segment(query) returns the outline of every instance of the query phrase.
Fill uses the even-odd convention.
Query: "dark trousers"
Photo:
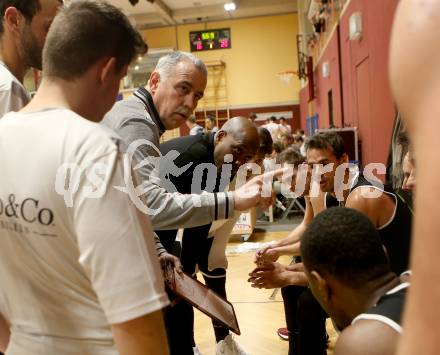
[[[206,237],[210,227],[202,226],[188,229],[185,229],[182,240],[182,248],[180,256],[181,261],[184,271],[189,274],[195,275],[197,269],[202,272],[205,283],[207,287],[219,295],[226,299],[226,270],[220,268],[208,271],[208,256],[214,239]],[[165,323],[171,355],[192,355],[195,344],[194,337],[194,314],[193,307],[182,299],[176,304],[165,309],[164,315]],[[229,329],[213,319],[212,322],[217,343],[229,335]],[[173,232],[161,231],[159,235],[162,243],[167,250],[170,250],[175,238],[175,232],[173,240]]]
[[[226,269],[218,268],[210,271],[208,265],[208,258],[211,248],[213,242],[213,238],[207,238],[210,226],[205,226],[197,227],[185,230],[182,239],[182,244],[181,261],[185,272],[194,275],[197,269],[202,273],[206,286],[222,297],[226,299]],[[229,333],[229,329],[218,322],[213,320],[212,322],[217,343],[218,342],[224,339]]]
[[[284,305],[287,327],[289,331],[289,355],[321,355],[326,354],[327,343],[325,323],[327,315],[314,297],[309,288],[300,286],[288,286],[281,289]]]
[[[165,324],[170,350],[170,355],[193,355],[193,346],[195,346],[194,335],[194,313],[192,305],[183,300],[181,300],[173,306],[167,307],[164,313]],[[205,284],[212,290],[226,299],[226,291],[225,287],[226,281],[226,277],[216,278],[204,277]],[[229,329],[220,323],[214,320],[212,320],[215,335],[217,343],[229,335]],[[220,270],[221,269],[217,269],[213,271]]]
[[[193,355],[194,330],[194,315],[192,306],[184,300],[180,300],[175,304],[166,308],[164,312],[164,321],[168,340],[170,355]]]

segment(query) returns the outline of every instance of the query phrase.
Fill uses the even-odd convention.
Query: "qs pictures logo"
[[[41,207],[39,201],[33,198],[27,198],[21,201],[17,201],[15,194],[10,194],[6,200],[0,198],[0,217],[4,217],[12,219],[22,220],[29,223],[37,223],[44,226],[48,226],[53,224],[54,220],[54,213],[50,209]]]

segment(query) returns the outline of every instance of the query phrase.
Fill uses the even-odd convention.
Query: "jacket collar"
[[[159,114],[154,104],[154,102],[150,92],[143,87],[139,87],[134,93],[134,96],[140,100],[144,103],[146,109],[154,123],[156,124],[159,129],[159,133],[161,137],[162,136],[166,129],[160,118]]]

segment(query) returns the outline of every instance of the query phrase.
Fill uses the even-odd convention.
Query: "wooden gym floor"
[[[288,342],[280,339],[275,331],[280,327],[285,327],[285,319],[281,294],[279,291],[273,301],[269,299],[273,290],[252,288],[247,281],[249,272],[254,268],[254,251],[242,254],[236,254],[228,256],[229,264],[227,276],[227,289],[228,299],[234,306],[241,332],[241,336],[234,335],[235,340],[251,355],[288,355]],[[195,309],[195,342],[203,355],[215,355],[215,339],[210,318]],[[270,232],[256,233],[251,236],[248,242],[266,242],[283,238],[287,235],[288,231],[283,232]],[[331,342],[328,354],[332,354],[333,345],[336,335],[330,321],[328,319],[327,328],[331,338]],[[228,247],[238,246],[241,242],[238,237],[230,240]],[[279,260],[285,264],[289,263],[289,257],[284,257]]]

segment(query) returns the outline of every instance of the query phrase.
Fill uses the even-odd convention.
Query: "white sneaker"
[[[193,346],[193,354],[196,355],[202,355],[200,351],[196,345],[194,348]]]
[[[229,334],[226,338],[218,343],[217,342],[216,351],[216,355],[250,355],[242,349],[237,342],[233,339],[231,334]]]

